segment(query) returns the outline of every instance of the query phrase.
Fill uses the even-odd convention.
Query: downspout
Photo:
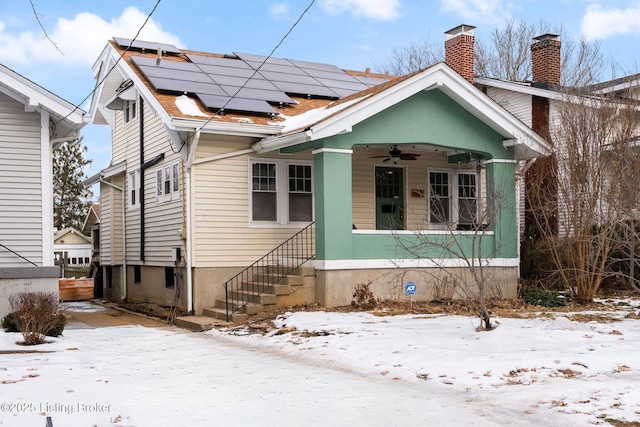
[[[186,235],[186,248],[187,278],[187,312],[193,312],[193,257],[192,218],[192,177],[191,170],[194,163],[195,155],[201,134],[198,130],[194,135],[188,156],[185,175],[185,181]]]
[[[122,259],[123,267],[121,273],[121,290],[122,288],[121,297],[122,300],[126,299],[127,294],[126,271],[127,266],[126,259],[126,202],[124,194],[124,189],[117,186],[105,180],[101,177],[99,180],[99,182],[120,191],[121,192],[122,208]]]
[[[145,262],[145,183],[145,171],[143,167],[144,163],[144,102],[141,95],[139,98],[139,138],[140,152],[139,156],[140,166],[140,189],[139,193],[140,199],[140,261]]]

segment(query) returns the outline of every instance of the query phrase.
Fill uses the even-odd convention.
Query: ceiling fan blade
[[[391,158],[387,157],[387,158],[383,160],[383,162],[387,162],[391,160]]]
[[[387,158],[390,156],[386,155],[382,155],[378,156],[371,156],[368,158]]]
[[[399,157],[403,160],[417,160],[416,158],[422,155],[418,154],[410,153],[404,153]]]

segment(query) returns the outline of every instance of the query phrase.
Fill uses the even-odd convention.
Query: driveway
[[[68,318],[68,323],[65,329],[82,329],[103,327],[126,326],[137,325],[154,328],[167,327],[168,323],[142,315],[126,311],[111,304],[100,301],[92,301],[66,302],[61,304],[60,309]]]

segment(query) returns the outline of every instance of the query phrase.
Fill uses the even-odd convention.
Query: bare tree
[[[430,190],[429,217],[413,227],[414,231],[409,237],[405,234],[396,234],[396,241],[412,258],[424,260],[432,268],[421,268],[414,271],[420,275],[433,287],[436,298],[443,296],[448,297],[456,296],[462,299],[470,310],[481,320],[478,330],[493,330],[495,326],[492,321],[489,306],[489,299],[502,297],[500,278],[496,276],[490,264],[501,244],[491,232],[498,217],[511,209],[509,193],[507,189],[514,186],[507,183],[496,183],[483,198],[479,189],[483,187],[479,181],[478,186],[473,185],[455,191],[464,191],[468,197],[465,203],[458,203],[457,221],[452,220],[451,207],[446,200],[438,198],[438,188],[432,184]],[[476,176],[480,182],[485,180],[485,173],[483,168]],[[424,230],[433,230],[436,223],[441,233],[437,234]],[[452,267],[451,261],[459,265]]]
[[[374,66],[377,72],[383,73],[387,72],[392,75],[397,76],[405,75],[443,61],[444,61],[444,53],[442,49],[439,45],[433,44],[429,39],[418,41],[410,39],[406,46],[398,47],[393,48],[388,58],[381,63]]]
[[[629,234],[629,221],[634,219],[638,204],[637,189],[640,185],[640,154],[634,144],[640,127],[637,104],[633,101],[605,96],[588,96],[567,94],[564,101],[556,103],[554,122],[551,132],[556,161],[555,168],[547,169],[554,177],[539,177],[538,185],[534,182],[528,188],[534,218],[538,221],[538,228],[542,234],[539,249],[551,258],[553,270],[549,275],[556,278],[581,301],[592,301],[604,279],[616,273],[609,268],[612,252],[629,247],[629,237],[636,241],[635,230]],[[550,196],[542,191],[535,192],[535,188],[545,189],[542,179],[554,179],[557,191],[557,205],[543,202]],[[548,225],[557,218],[557,231]]]
[[[561,66],[561,86],[578,87],[596,82],[603,72],[606,64],[598,42],[589,42],[582,38],[578,43],[569,35],[562,24],[556,25],[541,20],[538,24],[531,24],[511,18],[506,21],[505,25],[494,29],[488,42],[479,39],[475,39],[475,67],[476,75],[514,81],[526,81],[532,79],[532,70],[530,48],[533,37],[546,33],[558,34],[562,39]],[[418,41],[411,39],[406,46],[395,47],[385,61],[375,67],[378,72],[388,72],[393,75],[404,75],[444,60],[443,47],[439,44],[434,44],[429,40]]]

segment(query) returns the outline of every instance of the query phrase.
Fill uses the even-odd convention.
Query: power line
[[[100,81],[96,85],[94,88],[79,104],[82,104],[86,101],[92,96],[93,96],[98,87],[102,84],[120,62],[136,40],[142,31],[161,2],[163,0],[157,0],[151,12],[147,15],[145,20],[141,26],[132,40],[113,65]],[[74,104],[74,109],[68,114],[56,122],[55,123],[56,125],[67,118],[77,110],[81,108]]]
[[[260,70],[273,55],[302,19],[311,8],[316,0],[312,0],[300,15],[298,18],[269,54],[247,79],[243,84],[225,103],[215,114],[208,118],[208,120],[197,129],[195,133],[199,132],[202,129],[218,114],[222,114],[225,108],[238,94]],[[179,151],[180,151],[189,138],[184,141]],[[209,79],[213,80],[209,75]],[[200,67],[196,63],[196,66]]]

